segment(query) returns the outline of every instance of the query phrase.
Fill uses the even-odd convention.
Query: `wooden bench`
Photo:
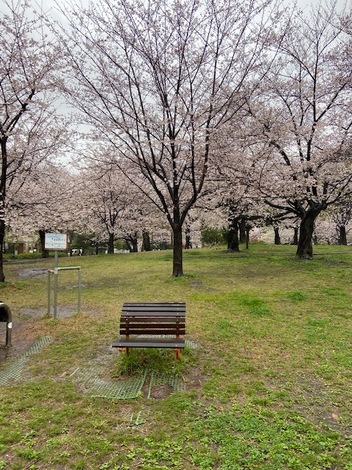
[[[186,307],[185,303],[124,303],[122,310],[120,322],[120,336],[118,340],[113,342],[112,347],[117,347],[120,349],[126,348],[126,353],[128,353],[130,348],[171,348],[175,349],[177,359],[180,359],[182,349],[184,348],[185,342],[181,335],[185,335],[185,321]]]

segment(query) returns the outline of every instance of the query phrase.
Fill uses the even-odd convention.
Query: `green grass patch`
[[[122,375],[128,375],[141,374],[143,371],[154,372],[178,374],[186,373],[187,368],[194,362],[194,353],[191,349],[187,348],[181,353],[181,359],[177,361],[175,359],[175,353],[169,349],[130,349],[129,354],[124,353],[119,356],[114,365],[113,374],[114,377],[118,377]]]
[[[185,276],[177,279],[171,276],[172,251],[69,258],[60,258],[60,266],[82,266],[82,312],[74,313],[77,302],[77,272],[61,271],[59,275],[58,317],[47,316],[47,270],[53,268],[53,259],[14,264],[10,261],[5,265],[6,283],[0,286],[2,299],[12,310],[14,327],[12,338],[14,355],[46,335],[53,340],[27,359],[22,379],[1,387],[0,420],[0,469],[120,469],[207,469],[234,470],[238,469],[351,470],[352,374],[352,292],[350,287],[352,268],[352,252],[350,247],[317,246],[312,262],[295,260],[295,247],[256,244],[238,253],[227,253],[224,247],[189,250],[184,253]],[[181,360],[177,361],[173,350],[131,349],[129,355],[119,354],[110,347],[118,335],[119,319],[122,303],[133,301],[185,301],[187,305],[187,338],[192,346],[184,349]],[[99,398],[91,393],[84,377],[95,370],[101,382],[118,381],[146,372],[145,387],[138,398],[125,400]],[[180,390],[162,394],[161,386],[148,395],[151,374],[176,376],[184,384]],[[5,330],[0,330],[0,348],[5,340]],[[1,362],[0,372],[8,363]]]

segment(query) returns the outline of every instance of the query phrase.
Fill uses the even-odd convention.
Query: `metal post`
[[[81,271],[79,267],[78,272],[78,313],[80,313],[81,309]]]
[[[57,307],[58,287],[58,252],[56,249],[55,253],[55,257],[54,276],[54,319],[56,319],[57,315]]]
[[[8,321],[6,327],[6,347],[11,347],[11,343],[12,325],[12,321]]]
[[[49,270],[48,273],[48,282],[47,280],[48,288],[48,314],[50,317],[51,309],[51,274]]]

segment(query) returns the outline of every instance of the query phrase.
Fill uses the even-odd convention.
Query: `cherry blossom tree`
[[[52,144],[59,145],[60,139],[59,128],[54,128],[52,116],[54,111],[50,104],[54,97],[49,91],[53,89],[54,81],[53,74],[58,54],[55,44],[45,36],[43,23],[36,13],[29,10],[27,2],[4,0],[0,15],[0,146],[1,158],[0,191],[0,283],[5,280],[2,257],[6,224],[5,220],[6,202],[8,188],[18,176],[23,183],[26,176],[30,174],[37,165],[45,160],[52,151]]]
[[[81,175],[85,198],[84,202],[85,204],[82,214],[89,218],[89,223],[91,226],[96,225],[105,233],[108,240],[108,254],[114,254],[114,242],[117,236],[117,231],[121,224],[120,220],[125,212],[130,201],[128,190],[125,179],[118,175],[115,167],[115,171],[110,167],[101,168],[99,172],[93,167],[87,171],[83,171]]]
[[[264,43],[273,40],[279,7],[270,0],[218,0],[191,0],[174,2],[161,0],[152,2],[121,0],[99,0],[85,10],[74,8],[62,11],[70,25],[69,39],[61,34],[62,42],[66,43],[68,59],[72,65],[72,72],[66,87],[74,103],[84,115],[86,122],[95,128],[95,134],[100,141],[104,139],[115,147],[115,164],[120,166],[122,160],[128,160],[139,170],[139,179],[133,178],[134,185],[147,181],[153,192],[153,202],[167,219],[173,234],[173,276],[183,275],[182,243],[183,225],[190,210],[202,192],[208,169],[211,142],[225,121],[234,118],[245,102],[245,98],[261,79],[260,56]]]
[[[338,13],[333,3],[326,6],[320,5],[314,6],[308,14],[298,12],[291,22],[291,28],[284,37],[276,61],[276,68],[269,71],[263,84],[261,96],[252,97],[249,103],[249,112],[253,120],[249,142],[258,154],[253,166],[253,176],[268,205],[295,215],[300,219],[299,238],[297,249],[297,257],[312,258],[312,239],[315,221],[321,212],[351,192],[352,173],[349,159],[346,152],[352,129],[352,106],[350,52],[351,42],[344,31],[347,17],[351,22],[351,14]]]
[[[330,213],[331,211],[330,217],[337,233],[337,243],[341,245],[348,245],[348,239],[347,235],[350,230],[350,226],[352,221],[352,211],[351,196],[348,197],[341,198],[338,203],[331,207]]]
[[[220,226],[227,226],[227,251],[232,252],[240,252],[240,243],[246,243],[248,248],[249,232],[252,227],[264,223],[268,210],[258,189],[252,182],[252,161],[250,151],[247,147],[247,139],[246,132],[234,122],[229,121],[217,135],[214,141],[210,157],[208,176],[203,194],[198,202],[199,206],[222,215]],[[246,116],[244,110],[236,117],[242,117],[245,122]],[[219,212],[217,208],[224,209]]]
[[[46,161],[37,166],[23,181],[19,175],[8,188],[6,211],[7,225],[13,233],[32,235],[38,234],[40,239],[43,257],[47,257],[48,253],[44,249],[45,233],[51,231],[66,232],[74,227],[79,216],[74,200],[75,186],[75,176],[62,166]]]
[[[124,172],[111,162],[111,157],[108,150],[104,148],[99,150],[97,148],[85,161],[87,166],[81,168],[77,176],[76,181],[78,192],[76,196],[77,205],[80,215],[80,221],[77,220],[77,229],[96,234],[102,240],[107,240],[109,254],[114,254],[114,242],[118,239],[124,239],[132,251],[138,251],[138,238],[149,231],[147,220],[153,208],[151,203],[137,186],[131,184],[130,180],[126,177]]]

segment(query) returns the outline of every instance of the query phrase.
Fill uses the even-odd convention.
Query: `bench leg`
[[[178,349],[175,349],[176,356],[177,360],[180,360],[181,356],[181,350],[177,348]]]
[[[126,354],[130,353],[129,352],[129,348],[128,347],[124,348],[120,347],[118,349],[119,352],[123,352],[125,348],[126,351]]]

